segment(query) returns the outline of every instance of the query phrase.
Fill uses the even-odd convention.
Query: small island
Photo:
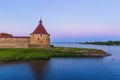
[[[30,60],[39,60],[43,59],[41,60],[45,59],[44,60],[52,58],[63,57],[100,57],[109,56],[112,54],[109,54],[101,50],[95,49],[82,48],[78,48],[62,47],[53,47],[51,48],[11,48],[5,49],[7,48],[1,48],[0,51],[0,61],[15,61]]]
[[[79,43],[82,44],[89,44],[102,45],[116,45],[116,46],[120,45],[120,41],[108,41],[104,42],[100,41],[96,41],[94,42],[89,42]]]
[[[39,23],[38,25],[32,33],[31,32],[29,36],[15,36],[11,34],[4,32],[6,33],[0,33],[0,61],[14,61],[29,60],[33,60],[48,59],[58,57],[102,57],[112,55],[110,54],[109,54],[101,50],[95,49],[79,48],[73,48],[67,47],[69,48],[63,47],[57,47],[51,46],[50,41],[50,35],[45,28],[42,23],[44,22],[40,19]]]

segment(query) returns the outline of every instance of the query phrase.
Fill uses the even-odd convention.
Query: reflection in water
[[[49,60],[38,60],[30,61],[18,62],[4,63],[0,62],[0,80],[120,80],[120,46],[101,46],[95,45],[71,44],[67,44],[63,43],[65,44],[58,44],[58,46],[65,46],[78,47],[95,48],[104,50],[107,52],[112,54],[112,56],[101,58],[90,58],[86,57],[82,58],[53,58]],[[111,59],[114,58],[114,60]]]
[[[10,62],[4,63],[6,62],[0,62],[0,80],[44,80],[42,79],[46,76],[44,75],[47,64],[49,61],[47,60],[32,60],[34,61],[29,61],[15,62]]]
[[[48,61],[49,60],[36,60],[38,61],[35,60],[33,61],[31,61],[27,64],[29,64],[36,78],[36,80],[43,80],[45,76],[44,74]]]

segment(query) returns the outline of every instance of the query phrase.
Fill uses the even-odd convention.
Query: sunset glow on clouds
[[[75,36],[73,37],[81,36],[94,35],[120,35],[120,30],[119,32],[120,28],[120,27],[118,28],[119,27],[113,28],[115,27],[100,26],[91,26],[87,27],[89,26],[86,26],[82,27],[84,26],[78,27],[74,26],[76,27],[72,27],[68,28],[68,27],[63,29],[59,29],[58,27],[58,31],[56,28],[57,31],[51,32],[52,33],[57,32],[55,34],[59,35],[57,34],[64,36]]]
[[[94,38],[90,40],[99,40],[100,41],[99,37],[100,38],[102,39],[100,40],[107,40],[106,38],[109,37],[108,40],[111,40],[113,39],[111,38],[117,39],[118,38],[119,40],[120,34],[120,30],[119,32],[120,28],[112,28],[101,26],[102,27],[93,26],[95,27],[90,27],[86,29],[87,28],[82,28],[82,27],[74,29],[65,29],[61,31],[60,30],[57,32],[55,31],[50,33],[54,34],[51,36],[55,37],[52,39],[58,38],[58,42],[60,38],[61,41],[61,38],[65,38],[64,39],[68,38],[72,39],[71,38],[77,39],[74,41],[78,41],[78,40],[82,41],[81,37],[82,38],[86,38],[84,37],[89,38],[91,38],[89,37]]]

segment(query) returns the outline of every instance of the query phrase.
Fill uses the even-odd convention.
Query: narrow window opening
[[[44,41],[41,41],[41,45],[43,42]]]
[[[38,39],[39,41],[39,38]]]
[[[42,34],[39,35],[42,37]]]

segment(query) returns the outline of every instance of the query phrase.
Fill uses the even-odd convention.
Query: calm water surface
[[[120,46],[104,46],[94,45],[90,45],[71,43],[52,43],[57,46],[72,47],[92,48],[94,48],[101,49],[107,52],[112,54],[112,56],[101,58],[91,58],[87,57],[81,58],[53,58],[49,60],[30,61],[26,62],[10,63],[8,63],[4,64],[0,63],[0,80],[120,80]]]

